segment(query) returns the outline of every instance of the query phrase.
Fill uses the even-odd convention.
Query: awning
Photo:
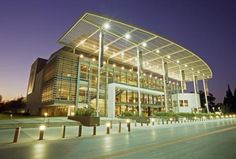
[[[143,53],[143,69],[163,75],[162,60],[166,61],[168,64],[168,71],[169,77],[177,80],[181,80],[180,70],[185,70],[185,75],[186,81],[193,81],[193,74],[197,76],[199,80],[202,79],[208,79],[212,78],[212,72],[209,66],[198,56],[192,52],[185,48],[169,40],[158,35],[140,28],[106,17],[90,13],[86,13],[59,39],[59,43],[69,47],[84,50],[93,54],[98,54],[98,49],[99,33],[102,28],[105,35],[104,38],[105,58],[109,59],[113,59],[125,64],[136,66],[137,46],[141,49]]]

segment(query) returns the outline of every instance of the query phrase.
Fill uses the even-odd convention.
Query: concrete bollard
[[[121,133],[121,121],[119,121],[119,133]]]
[[[129,133],[131,130],[131,128],[130,123],[131,122],[127,123],[128,131]]]
[[[107,129],[106,133],[109,134],[110,134],[110,123],[107,123],[106,125]]]
[[[64,125],[62,125],[62,138],[66,138],[65,137],[66,126]]]
[[[79,125],[78,133],[78,137],[81,137],[82,135],[82,125]]]
[[[93,128],[93,134],[95,137],[96,133],[96,125],[94,125]]]
[[[130,119],[127,119],[126,121],[128,129],[128,132],[130,132],[130,127],[131,123]]]
[[[18,141],[20,133],[21,127],[17,127],[15,130],[14,139],[13,138],[13,143],[16,143]]]
[[[39,128],[39,140],[43,140],[45,129],[46,131],[46,126],[45,125],[41,125]]]

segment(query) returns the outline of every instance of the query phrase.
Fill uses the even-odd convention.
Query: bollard
[[[137,122],[135,120],[135,128],[137,126]]]
[[[78,136],[79,138],[82,134],[82,125],[79,125]]]
[[[96,133],[96,125],[94,125],[93,128],[93,134],[95,137]]]
[[[119,133],[121,133],[121,122],[119,120]]]
[[[16,143],[18,141],[20,133],[21,127],[17,127],[15,130],[14,139],[13,138],[13,143]]]
[[[143,122],[141,122],[141,126],[143,126]]]
[[[164,125],[164,120],[162,118],[162,125]]]
[[[153,127],[154,125],[154,120],[152,123]]]
[[[43,140],[44,132],[46,130],[46,126],[45,125],[41,125],[39,128],[39,140]]]
[[[110,123],[106,123],[107,131],[107,132],[105,133],[110,134]]]
[[[146,125],[149,126],[149,123],[147,121]]]
[[[128,131],[129,133],[131,129],[130,123],[131,122],[127,123]]]
[[[10,115],[10,119],[12,119],[13,115],[11,113]]]
[[[66,138],[65,137],[66,126],[64,125],[62,125],[62,138]]]
[[[130,119],[127,119],[126,121],[128,129],[128,132],[130,132],[130,126],[131,122],[130,124]]]

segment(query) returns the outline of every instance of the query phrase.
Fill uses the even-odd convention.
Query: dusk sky
[[[37,0],[23,0],[19,1],[15,0],[1,0],[0,7],[0,93],[5,100],[26,95],[27,86],[31,64],[37,57],[48,58],[51,54],[62,46],[57,41],[61,35],[67,31],[85,12],[94,12],[121,20],[130,24],[136,25],[161,35],[169,39],[174,41],[192,51],[204,59],[209,65],[213,71],[213,78],[209,82],[209,90],[217,98],[217,102],[222,102],[228,83],[233,91],[236,86],[236,0],[135,0],[60,0]],[[202,82],[198,84],[202,87]]]

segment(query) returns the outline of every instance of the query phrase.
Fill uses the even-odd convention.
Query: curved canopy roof
[[[106,17],[90,13],[86,13],[59,39],[59,43],[69,47],[81,49],[91,53],[98,54],[99,39],[99,33],[102,28],[104,34],[105,58],[117,60],[127,64],[136,66],[137,46],[141,49],[143,53],[143,69],[151,71],[159,74],[163,74],[162,59],[168,63],[168,71],[169,77],[180,81],[180,70],[185,70],[185,75],[186,81],[192,81],[193,74],[199,77],[197,79],[207,79],[212,78],[212,72],[209,66],[198,56],[192,52],[185,48],[169,40],[158,35],[140,28]]]

